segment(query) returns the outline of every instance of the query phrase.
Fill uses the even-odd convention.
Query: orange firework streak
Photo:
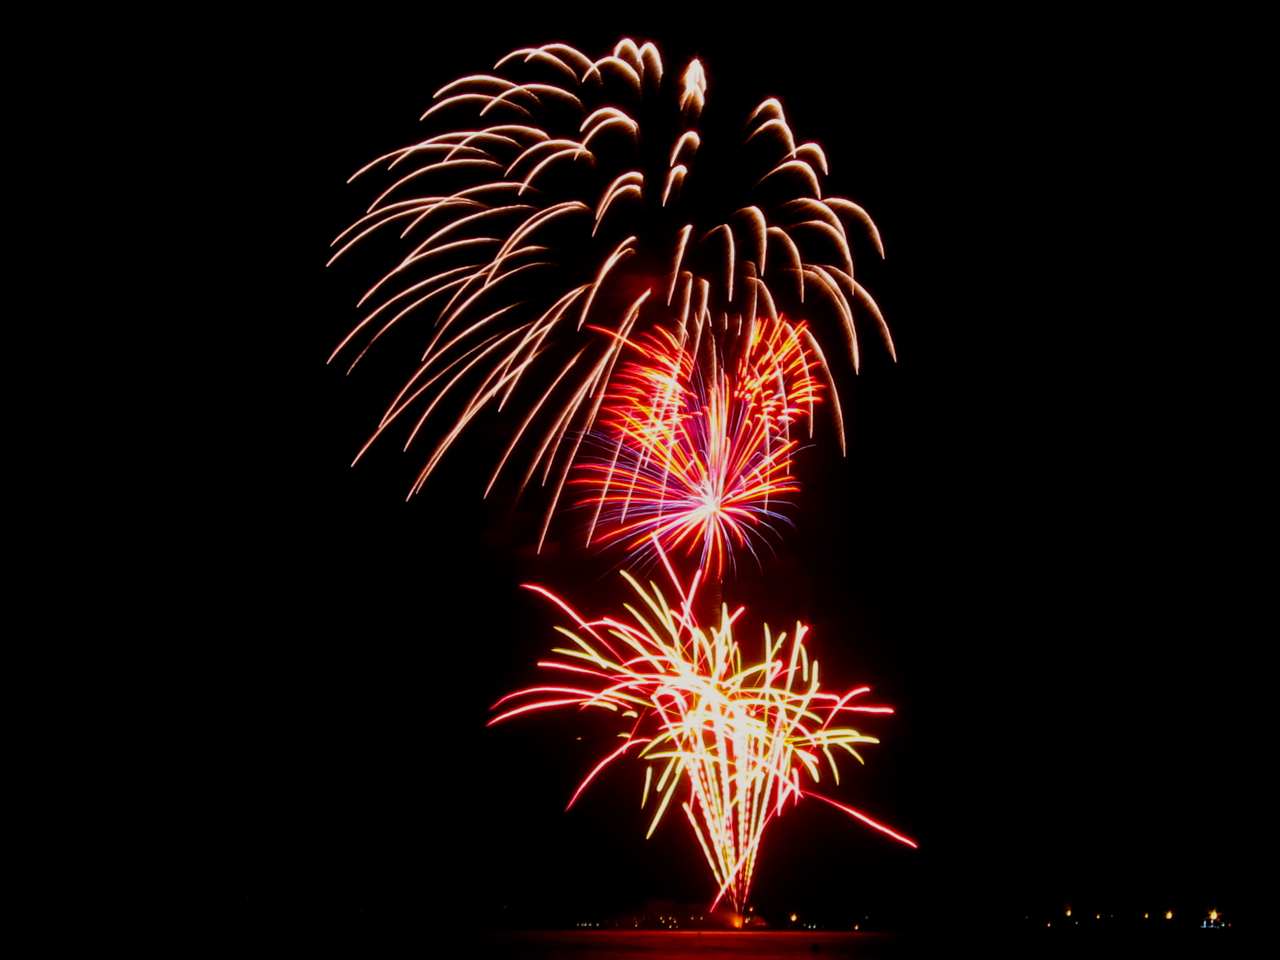
[[[790,522],[777,510],[786,495],[799,490],[789,470],[798,444],[790,432],[803,419],[810,420],[822,386],[814,375],[820,367],[808,345],[806,325],[761,318],[736,338],[727,367],[710,344],[710,372],[702,373],[696,367],[697,344],[687,347],[663,329],[632,344],[644,359],[628,364],[615,379],[609,405],[602,411],[602,443],[607,443],[608,457],[581,465],[586,477],[575,482],[596,488],[596,494],[580,502],[596,506],[588,539],[601,543],[624,542],[628,550],[700,551],[700,563],[711,579],[719,579],[736,546],[754,550],[750,542],[777,521]]]
[[[688,783],[687,799],[680,801],[718,885],[713,907],[726,895],[737,911],[744,908],[765,827],[787,802],[814,795],[909,846],[916,843],[855,810],[802,788],[802,772],[817,783],[824,760],[837,784],[840,780],[834,752],[841,749],[863,762],[853,745],[879,741],[834,723],[845,713],[893,713],[891,707],[854,705],[852,701],[870,689],[862,686],[840,696],[820,691],[817,661],[811,661],[803,643],[807,628],[797,623],[793,639],[764,630],[762,661],[745,667],[732,628],[744,610],[722,609],[719,627],[704,629],[695,618],[694,596],[702,573],[695,575],[687,592],[676,583],[680,604],[672,608],[654,584],[647,589],[623,572],[642,603],[639,608],[626,605],[631,621],[606,618],[588,622],[548,591],[530,586],[566,611],[578,629],[556,628],[574,644],[554,651],[562,660],[542,661],[538,666],[582,677],[583,686],[541,686],[511,694],[494,707],[522,698],[528,701],[495,717],[490,724],[533,710],[568,705],[605,709],[627,722],[623,745],[604,758],[587,776],[569,801],[570,808],[589,783],[608,765],[630,750],[647,763],[643,804],[654,794],[657,806],[647,835],[651,835],[682,784]]]

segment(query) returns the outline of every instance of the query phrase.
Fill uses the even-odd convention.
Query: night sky
[[[790,810],[767,832],[753,898],[763,912],[811,911],[838,925],[860,915],[899,926],[1079,910],[1253,911],[1243,865],[1258,854],[1260,731],[1247,678],[1259,670],[1253,596],[1261,590],[1254,383],[1243,355],[1263,314],[1235,277],[1249,261],[1235,227],[1249,218],[1247,105],[1251,60],[1197,55],[1230,39],[1225,25],[1201,34],[1114,24],[1037,24],[1006,45],[995,22],[804,24],[765,23],[704,31],[649,14],[619,27],[529,19],[447,35],[427,18],[335,24],[262,71],[239,127],[254,200],[239,215],[238,315],[226,318],[232,358],[209,538],[234,545],[235,566],[207,565],[217,642],[206,674],[220,693],[209,762],[217,873],[227,902],[500,924],[604,918],[655,901],[703,902],[713,892],[709,873],[684,820],[672,815],[646,843],[640,765],[619,764],[565,814],[564,803],[610,742],[589,715],[549,713],[486,729],[489,707],[503,694],[534,683],[560,617],[520,583],[543,583],[589,614],[617,608],[614,562],[575,547],[573,518],[558,524],[543,556],[533,554],[543,497],[480,499],[506,433],[500,420],[473,429],[412,502],[403,501],[431,442],[402,453],[394,439],[347,468],[417,357],[375,348],[350,378],[324,360],[359,317],[355,299],[391,262],[383,245],[326,271],[328,244],[387,182],[343,183],[363,163],[422,136],[417,119],[438,87],[518,47],[562,40],[598,57],[623,35],[658,43],[669,71],[699,55],[708,73],[708,105],[731,131],[764,96],[779,96],[798,139],[819,141],[831,162],[828,190],[864,205],[882,231],[888,259],[855,248],[861,280],[884,309],[899,351],[895,365],[868,335],[862,375],[836,363],[851,448],[842,460],[829,432],[800,459],[797,528],[725,594],[787,629],[801,616],[833,688],[865,684],[899,712],[866,725],[881,738],[835,794],[919,841],[913,852],[812,801]]]

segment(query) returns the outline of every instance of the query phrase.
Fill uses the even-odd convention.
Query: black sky
[[[410,504],[402,499],[426,452],[388,445],[352,471],[347,465],[413,361],[370,353],[370,369],[348,379],[323,361],[358,317],[354,301],[382,264],[372,257],[325,271],[327,244],[373,196],[343,181],[360,165],[419,136],[417,118],[439,86],[520,46],[563,40],[598,56],[623,35],[658,43],[671,70],[698,54],[709,73],[708,101],[741,116],[764,96],[779,96],[799,137],[821,142],[831,162],[830,190],[863,204],[881,227],[888,259],[859,268],[893,328],[900,362],[873,353],[859,379],[842,370],[852,452],[814,451],[800,469],[805,486],[795,531],[743,592],[782,588],[814,628],[813,645],[833,685],[868,683],[898,710],[839,795],[917,838],[920,851],[900,849],[834,812],[804,804],[770,828],[755,894],[764,909],[846,911],[851,903],[914,923],[932,912],[993,911],[1011,917],[1072,902],[1149,910],[1239,905],[1250,897],[1239,869],[1257,842],[1255,703],[1244,679],[1259,666],[1251,598],[1265,583],[1249,552],[1259,535],[1249,411],[1259,398],[1240,355],[1261,315],[1236,278],[1250,188],[1247,95],[1257,73],[1247,57],[1204,56],[1235,34],[1226,24],[1204,34],[1152,24],[1041,23],[1018,30],[957,15],[947,22],[757,23],[710,30],[652,15],[620,27],[534,20],[448,33],[427,18],[334,24],[277,63],[257,48],[262,79],[233,134],[259,178],[246,220],[235,394],[226,403],[220,497],[211,538],[236,545],[237,567],[210,571],[223,640],[211,676],[226,698],[212,744],[221,872],[230,896],[412,913],[439,876],[463,916],[607,913],[657,899],[703,899],[710,881],[685,824],[672,817],[646,845],[637,770],[620,768],[566,815],[562,805],[604,748],[572,714],[485,728],[489,705],[533,680],[557,618],[519,583],[546,583],[588,613],[614,593],[605,563],[564,546],[533,557],[530,508],[480,501],[481,476],[498,449],[494,437],[473,435]]]

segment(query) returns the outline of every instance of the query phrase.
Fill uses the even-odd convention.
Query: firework
[[[535,477],[554,486],[548,519],[601,406],[623,342],[656,325],[672,331],[679,342],[720,337],[761,316],[777,320],[782,304],[805,304],[804,314],[826,313],[844,334],[855,369],[860,359],[854,307],[871,319],[892,352],[892,342],[878,307],[855,277],[850,235],[862,233],[883,256],[879,233],[865,210],[847,199],[824,196],[827,157],[816,143],[797,143],[778,100],[764,100],[749,117],[738,153],[722,168],[699,167],[707,78],[696,58],[678,75],[666,71],[655,46],[622,39],[610,54],[595,61],[563,43],[518,50],[499,60],[492,73],[464,77],[442,87],[422,119],[445,129],[371,162],[352,178],[384,166],[393,178],[364,214],[335,240],[335,259],[373,233],[398,232],[408,251],[360,300],[367,312],[333,352],[359,357],[392,327],[418,319],[430,322],[420,364],[388,406],[369,442],[403,418],[411,444],[433,412],[451,418],[409,493],[417,492],[466,425],[490,404],[500,409],[521,389],[523,415],[485,493],[523,439],[533,448],[520,490]],[[708,199],[727,181],[740,182],[742,201],[727,214]]]
[[[697,347],[681,346],[672,334],[662,329],[633,344],[643,359],[627,364],[615,378],[600,418],[599,442],[603,456],[583,462],[581,482],[595,492],[580,503],[595,506],[588,541],[624,542],[636,557],[653,550],[700,552],[700,565],[716,580],[735,547],[751,550],[778,521],[790,522],[778,509],[798,488],[789,470],[797,441],[791,437],[792,427],[811,416],[822,386],[815,376],[816,361],[805,342],[806,327],[762,318],[734,339],[731,358],[713,356],[704,375],[693,357]]]
[[[588,622],[548,591],[532,586],[571,616],[577,629],[557,628],[573,645],[555,651],[561,659],[541,662],[538,666],[570,674],[577,685],[535,687],[505,697],[495,708],[518,701],[492,720],[491,724],[529,711],[559,706],[602,709],[624,722],[623,743],[589,773],[570,800],[570,808],[589,783],[611,763],[629,752],[646,763],[643,803],[656,806],[649,829],[650,836],[677,795],[718,885],[713,906],[726,896],[738,911],[745,905],[765,826],[791,802],[817,795],[804,788],[806,779],[818,783],[824,766],[839,783],[836,753],[843,750],[861,762],[856,745],[879,742],[851,728],[837,725],[847,713],[892,713],[892,708],[855,703],[869,689],[863,686],[840,696],[820,691],[818,661],[810,660],[804,642],[806,628],[798,623],[791,639],[764,629],[762,660],[746,667],[732,631],[743,610],[722,609],[719,625],[706,630],[696,621],[694,601],[700,574],[685,591],[677,583],[678,605],[670,606],[655,585],[645,588],[624,572],[640,601],[639,607],[626,606],[630,620],[602,619]],[[827,797],[819,797],[913,848],[914,842],[870,818]]]

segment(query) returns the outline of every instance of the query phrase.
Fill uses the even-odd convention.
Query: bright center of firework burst
[[[716,490],[704,489],[700,498],[701,508],[695,512],[695,517],[708,518],[721,514],[723,499],[721,492]]]

